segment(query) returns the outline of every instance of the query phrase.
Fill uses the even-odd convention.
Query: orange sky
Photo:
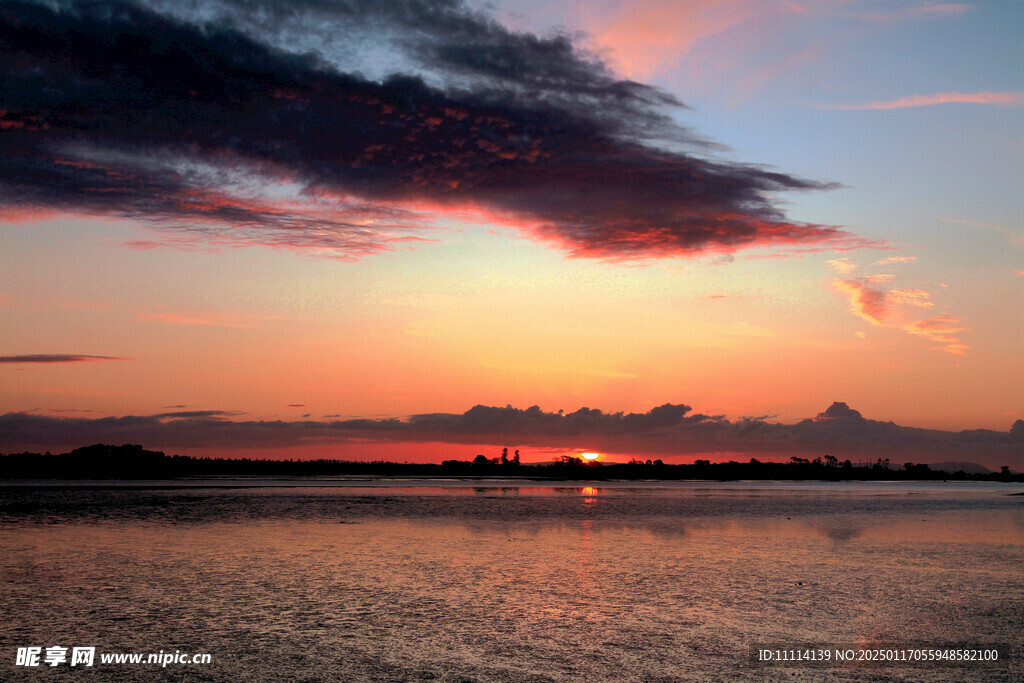
[[[842,400],[871,420],[929,429],[1007,431],[1024,413],[1024,239],[1021,224],[1020,45],[1002,8],[906,2],[858,3],[652,2],[496,6],[491,14],[524,67],[501,80],[437,47],[471,40],[445,25],[417,33],[388,13],[378,34],[352,24],[361,57],[325,41],[314,45],[326,64],[298,81],[275,70],[276,88],[248,94],[245,106],[216,99],[236,83],[193,83],[184,95],[168,80],[152,108],[136,112],[152,128],[106,127],[133,93],[98,90],[92,138],[78,139],[27,80],[10,85],[20,98],[0,114],[13,146],[0,178],[0,316],[0,413],[83,420],[205,410],[224,421],[289,422],[397,418],[486,406],[641,413],[666,403],[684,403],[700,414],[794,425]],[[367,130],[402,130],[401,145],[380,132],[371,146],[325,114],[342,107]],[[406,449],[409,460],[468,454],[481,446],[428,443]],[[627,78],[655,87],[592,106],[610,82],[629,89]],[[387,441],[344,448],[355,457],[384,458],[394,446]],[[239,24],[257,51],[286,35]],[[197,102],[193,128],[177,131],[178,111]],[[22,17],[70,31],[78,19]],[[421,86],[385,79],[391,71],[422,77]],[[21,442],[17,433],[0,431],[0,451]],[[99,52],[68,57],[69,69],[99,58]],[[404,111],[396,92],[421,103]],[[355,19],[324,15],[323,27]],[[404,35],[427,41],[411,52]],[[222,117],[203,130],[210,109]],[[556,25],[584,34],[551,34]],[[991,50],[977,55],[982,34]]]

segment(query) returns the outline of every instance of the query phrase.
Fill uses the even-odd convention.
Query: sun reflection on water
[[[500,486],[465,487],[428,495],[415,488],[324,492],[84,492],[33,493],[39,507],[15,506],[14,494],[0,492],[0,571],[0,596],[12,632],[27,642],[48,642],[58,636],[88,644],[99,633],[110,642],[184,643],[215,654],[215,680],[259,680],[272,658],[275,678],[345,680],[526,680],[520,673],[527,666],[536,680],[737,680],[766,678],[746,655],[752,640],[830,641],[855,644],[889,640],[951,642],[967,631],[1010,644],[1020,643],[1023,586],[1024,528],[1018,501],[1004,496],[960,502],[943,497],[813,497],[792,493],[763,496],[683,494],[602,484],[539,488]],[[965,668],[885,669],[894,678],[963,681]],[[1022,680],[1024,666],[1009,660],[999,672],[1004,680]],[[132,672],[110,671],[107,680],[137,680]],[[816,669],[795,680],[816,680],[823,671]]]

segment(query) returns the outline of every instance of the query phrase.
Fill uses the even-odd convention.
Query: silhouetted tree
[[[6,478],[123,479],[161,479],[185,476],[233,476],[244,475],[267,476],[401,475],[412,476],[471,476],[512,474],[519,455],[502,471],[500,457],[488,458],[481,454],[471,461],[447,460],[438,465],[384,462],[351,462],[332,460],[272,460],[171,456],[132,444],[117,446],[98,444],[55,455],[28,453],[0,455],[0,470]],[[932,471],[927,464],[905,463],[898,471],[888,470],[889,462],[883,459],[854,466],[849,459],[843,462],[841,472],[826,456],[821,459],[830,466],[812,466],[803,458],[791,458],[789,462],[762,462],[753,457],[746,463],[733,461],[712,463],[708,460],[696,460],[693,465],[670,465],[658,460],[642,461],[633,457],[629,464],[593,463],[568,455],[557,459],[548,467],[538,467],[537,474],[545,477],[580,478],[582,474],[593,479],[655,477],[662,479],[706,478],[711,479],[849,479],[866,481],[885,479],[925,480],[934,479],[1024,482],[1024,474],[1010,472],[1010,466],[1002,466],[998,472],[984,474]]]

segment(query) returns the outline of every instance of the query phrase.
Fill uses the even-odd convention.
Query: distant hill
[[[945,461],[947,462],[929,463],[929,467],[934,471],[942,471],[952,473],[960,471],[970,474],[991,474],[993,471],[977,463],[971,462],[963,462]]]

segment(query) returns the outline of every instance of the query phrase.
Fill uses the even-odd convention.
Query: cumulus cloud
[[[834,420],[864,420],[863,416],[859,411],[852,409],[844,402],[835,402],[825,411],[818,414],[813,420],[816,422],[826,422]]]
[[[27,355],[0,356],[0,363],[19,364],[40,364],[86,362],[114,360],[133,360],[129,358],[92,355],[68,354],[30,354]]]
[[[644,413],[607,412],[585,407],[569,413],[544,411],[536,405],[526,409],[478,405],[461,414],[437,413],[414,415],[407,418],[281,421],[234,421],[228,411],[197,411],[144,416],[93,418],[11,413],[0,416],[0,442],[8,451],[23,448],[58,449],[93,443],[138,443],[163,450],[198,449],[260,449],[374,442],[394,443],[435,442],[507,445],[521,447],[576,449],[582,447],[609,453],[687,456],[724,452],[785,458],[796,453],[877,459],[883,457],[971,460],[998,467],[1003,464],[1024,466],[1024,426],[1020,421],[1009,431],[974,430],[955,432],[911,428],[865,418],[845,403],[836,402],[820,414],[793,424],[769,422],[766,417],[742,417],[731,421],[724,416],[695,413],[685,404],[663,404]]]
[[[0,216],[16,221],[60,213],[124,218],[153,227],[160,234],[131,246],[229,246],[259,244],[352,259],[437,238],[437,216],[501,222],[576,256],[624,259],[730,252],[752,246],[832,245],[845,248],[867,244],[834,227],[789,221],[768,197],[779,191],[826,190],[830,185],[746,164],[711,160],[693,152],[709,144],[668,115],[682,104],[656,88],[618,78],[566,36],[542,37],[510,30],[454,0],[399,0],[393,3],[306,1],[287,4],[257,1],[166,3],[14,1],[0,8],[0,84],[4,91],[5,162],[0,169]],[[364,74],[382,54],[392,73]]]

